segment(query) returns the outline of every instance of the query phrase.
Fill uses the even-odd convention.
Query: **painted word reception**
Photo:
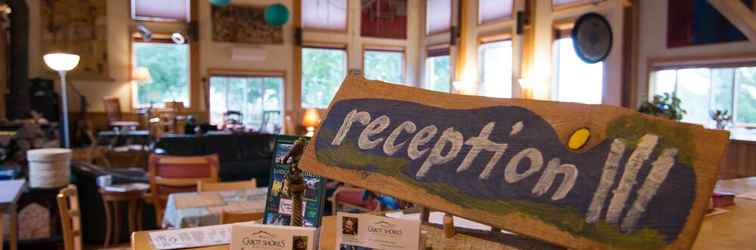
[[[307,149],[300,165],[307,171],[446,212],[570,248],[581,249],[668,249],[689,248],[695,239],[718,174],[719,165],[728,141],[728,133],[641,114],[621,107],[513,99],[501,99],[440,93],[348,76],[330,106],[326,117]]]

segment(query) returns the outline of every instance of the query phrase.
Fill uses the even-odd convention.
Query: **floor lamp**
[[[70,148],[70,144],[68,112],[67,87],[65,73],[73,69],[78,65],[80,59],[79,55],[63,53],[51,53],[44,55],[43,59],[46,65],[50,68],[58,72],[61,80],[61,92],[63,120],[63,130],[64,148]]]

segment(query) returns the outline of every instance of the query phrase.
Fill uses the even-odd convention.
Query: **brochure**
[[[293,146],[294,142],[301,137],[282,135],[278,135],[275,140],[273,165],[271,171],[270,181],[263,223],[265,224],[286,225],[290,225],[292,205],[293,203],[291,198],[288,194],[284,183],[285,177],[289,170],[288,165],[283,164],[282,161],[285,156]],[[307,188],[303,196],[303,208],[304,226],[309,227],[318,227],[321,221],[323,204],[325,193],[325,186],[326,180],[323,178],[305,171],[303,173]],[[302,138],[309,140],[306,136]]]
[[[313,228],[273,225],[251,224],[235,224],[231,226],[231,237],[230,250],[312,250],[317,249],[318,239],[317,229]]]
[[[371,250],[375,249],[392,250],[417,250],[420,246],[420,222],[418,221],[399,219],[367,214],[337,213],[336,244],[340,250]]]

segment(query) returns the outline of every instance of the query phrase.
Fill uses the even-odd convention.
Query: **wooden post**
[[[430,210],[428,207],[423,207],[421,211],[421,223],[427,223],[429,222],[429,218]]]
[[[451,238],[456,234],[454,224],[453,217],[451,214],[445,213],[443,220],[443,222],[444,234],[446,238]]]

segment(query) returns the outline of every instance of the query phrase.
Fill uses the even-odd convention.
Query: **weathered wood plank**
[[[303,170],[417,203],[428,207],[571,248],[582,249],[632,248],[649,249],[668,249],[689,248],[696,236],[709,198],[714,186],[728,138],[727,132],[708,130],[700,126],[675,122],[641,114],[621,107],[513,99],[500,99],[446,94],[348,76],[329,108],[328,113],[313,141],[309,144],[300,164]],[[572,132],[586,127],[592,132],[586,145],[574,152],[565,145]]]

